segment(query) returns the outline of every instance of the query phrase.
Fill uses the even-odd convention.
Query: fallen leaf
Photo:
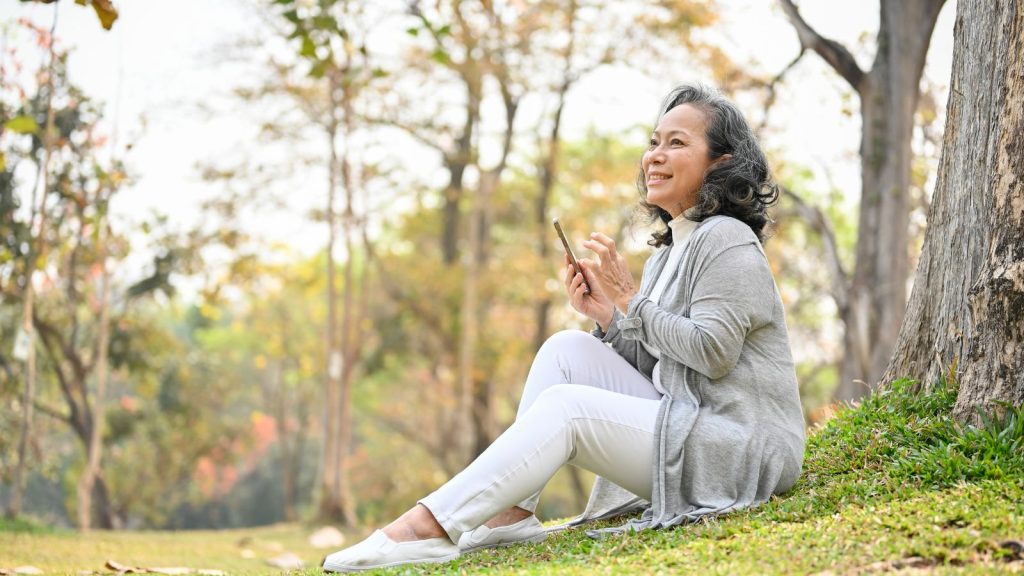
[[[14,568],[14,574],[19,574],[36,575],[43,574],[43,571],[36,567],[32,566],[22,566]]]
[[[193,571],[191,568],[183,567],[153,567],[145,569],[149,572],[171,576],[176,576],[189,574]]]
[[[224,571],[216,569],[200,569],[196,571],[198,575],[205,576],[227,576],[227,573]]]

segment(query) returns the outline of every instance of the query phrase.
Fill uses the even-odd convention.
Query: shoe
[[[535,543],[543,541],[549,536],[547,532],[536,517],[532,515],[516,523],[500,527],[492,528],[481,526],[470,532],[463,534],[459,541],[459,549],[463,554],[480,550],[511,545],[524,542]]]
[[[325,558],[322,567],[328,572],[354,572],[417,563],[441,563],[456,559],[460,556],[459,548],[446,537],[404,542],[396,542],[392,540],[380,530],[376,530],[370,536],[360,543],[329,555]]]

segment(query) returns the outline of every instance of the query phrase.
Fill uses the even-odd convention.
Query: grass
[[[759,507],[671,530],[643,532],[595,542],[578,529],[555,535],[543,543],[477,553],[444,565],[401,569],[380,573],[597,574],[854,574],[914,570],[940,574],[986,574],[1024,572],[1024,559],[1001,543],[1024,540],[1024,413],[1009,407],[1000,418],[986,418],[981,426],[961,426],[950,417],[957,389],[939,382],[928,394],[916,394],[912,382],[898,381],[889,389],[865,400],[861,406],[845,410],[809,437],[803,475],[792,491]],[[237,540],[247,534],[255,542],[279,542],[314,565],[322,554],[305,546],[302,531],[293,526],[248,531],[184,533],[97,533],[86,536],[28,530],[0,534],[0,566],[14,566],[7,554],[48,571],[71,573],[100,567],[107,556],[125,564],[174,565],[220,569],[235,573],[271,573],[256,560],[240,559]],[[302,576],[321,574],[318,568],[298,572]],[[48,557],[44,552],[60,549],[65,551]]]

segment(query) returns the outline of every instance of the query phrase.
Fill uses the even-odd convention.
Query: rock
[[[337,529],[331,526],[325,526],[314,532],[309,538],[309,544],[316,548],[337,548],[342,546],[345,539],[342,533]]]
[[[284,553],[266,560],[267,564],[281,569],[290,570],[300,569],[304,567],[304,562],[296,554],[289,552]]]

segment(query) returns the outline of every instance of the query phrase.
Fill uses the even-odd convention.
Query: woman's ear
[[[723,155],[716,159],[715,160],[712,165],[713,165],[730,160],[733,157],[732,154],[723,154]]]

